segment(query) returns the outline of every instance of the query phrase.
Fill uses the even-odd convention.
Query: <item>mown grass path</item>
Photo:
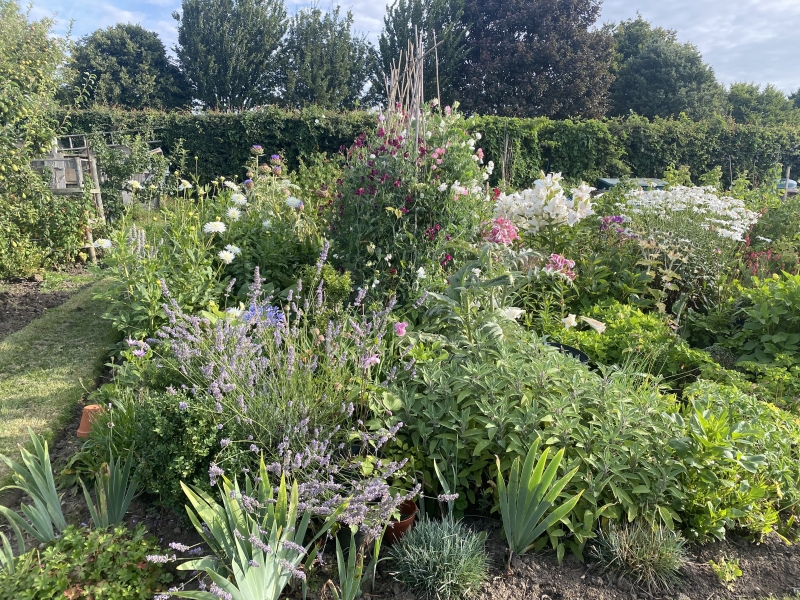
[[[107,284],[99,281],[81,290],[61,305],[52,309],[22,329],[0,340],[0,453],[18,459],[17,444],[29,441],[28,428],[49,438],[62,427],[69,418],[75,405],[94,384],[101,372],[110,346],[118,339],[110,324],[100,318],[105,309],[100,301],[93,300],[93,296]],[[9,472],[5,464],[0,464],[0,483],[8,478]]]

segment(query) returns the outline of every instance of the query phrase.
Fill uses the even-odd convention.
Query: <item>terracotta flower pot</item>
[[[400,514],[400,521],[395,521],[388,524],[385,534],[384,539],[388,544],[392,544],[398,541],[409,531],[413,524],[418,510],[416,503],[412,500],[406,500],[399,506]]]
[[[100,405],[94,404],[84,406],[80,425],[77,431],[77,436],[83,438],[88,438],[92,428],[92,423],[99,413],[105,409]]]

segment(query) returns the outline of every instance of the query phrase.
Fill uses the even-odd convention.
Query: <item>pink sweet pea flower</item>
[[[408,324],[407,322],[398,322],[394,324],[394,328],[396,335],[400,336],[401,337],[405,335]]]

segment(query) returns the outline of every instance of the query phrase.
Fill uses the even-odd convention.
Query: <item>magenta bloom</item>
[[[484,236],[487,241],[494,243],[498,243],[507,245],[519,237],[517,228],[510,220],[500,217],[492,221],[492,229]]]
[[[572,282],[578,276],[571,270],[575,266],[575,262],[564,257],[558,254],[551,254],[545,267],[544,270],[549,272],[561,274]]]
[[[394,324],[394,328],[396,335],[400,336],[401,337],[405,335],[408,324],[407,322],[398,322]]]

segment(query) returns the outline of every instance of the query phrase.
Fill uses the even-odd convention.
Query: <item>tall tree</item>
[[[740,123],[773,124],[792,122],[800,122],[800,112],[793,101],[774,85],[768,84],[762,89],[757,83],[739,83],[731,84],[728,93],[728,108],[730,116]]]
[[[531,116],[542,115],[560,118],[576,116],[597,117],[605,113],[607,90],[610,82],[609,65],[612,55],[612,40],[602,32],[590,29],[598,17],[601,0],[466,0],[463,18],[467,31],[466,40],[469,51],[462,69],[460,99],[466,108],[482,113],[515,116]]]
[[[464,8],[464,0],[395,0],[384,17],[384,28],[379,39],[379,58],[372,76],[372,88],[376,98],[386,101],[386,81],[391,71],[392,64],[407,54],[408,43],[416,40],[416,31],[422,35],[424,48],[432,51],[426,56],[424,64],[424,97],[429,100],[440,96],[444,105],[455,101],[459,72],[466,56],[465,29],[462,19]],[[433,51],[435,39],[437,44]]]
[[[280,102],[288,106],[299,107],[313,104],[330,109],[353,109],[364,95],[370,65],[374,60],[372,46],[363,38],[352,33],[353,17],[349,10],[343,17],[338,6],[325,13],[315,6],[297,12],[290,20],[288,32],[281,51],[279,88]]]
[[[717,82],[713,69],[702,60],[702,56],[694,45],[678,43],[675,31],[655,28],[640,16],[636,19],[625,21],[606,29],[614,34],[616,54],[613,69],[615,76],[610,92],[611,107],[609,112],[613,115],[625,115],[631,111],[647,117],[674,117],[683,112],[693,118],[704,118],[724,109],[724,88]]]
[[[188,105],[191,99],[184,77],[178,68],[168,59],[165,48],[158,35],[138,25],[128,24],[120,24],[102,30],[98,30],[80,40],[73,52],[68,66],[80,77],[86,72],[94,76],[95,80],[88,90],[89,99],[99,104],[114,105],[135,109],[149,108],[170,109]]]
[[[223,110],[244,110],[268,102],[273,94],[278,71],[277,52],[287,28],[286,10],[283,0],[183,0],[181,13],[176,12],[172,15],[178,22],[178,44],[176,51],[182,68],[194,89],[194,96],[206,109]]]

